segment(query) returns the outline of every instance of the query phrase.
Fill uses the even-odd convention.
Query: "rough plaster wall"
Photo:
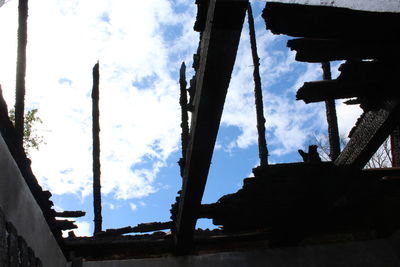
[[[239,252],[231,252],[212,254],[199,256],[179,257],[169,257],[150,259],[141,259],[121,261],[95,262],[84,262],[82,267],[160,267],[191,267],[210,266],[233,267],[263,267],[267,266],[280,267],[330,267],[359,266],[365,267],[388,266],[400,266],[400,240],[396,239],[389,239],[387,240],[380,240],[326,245],[310,246],[276,249],[269,249],[257,251]]]
[[[66,261],[43,216],[40,208],[37,204],[25,182],[1,135],[0,136],[0,206],[4,213],[7,221],[10,221],[15,227],[19,235],[22,236],[27,243],[34,251],[36,255],[42,262],[44,267],[66,267]]]
[[[377,11],[384,12],[400,12],[400,0],[269,0],[269,2],[275,2],[292,3],[314,5],[323,5],[330,6],[343,7],[361,10]]]

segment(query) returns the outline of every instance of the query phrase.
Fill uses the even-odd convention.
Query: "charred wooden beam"
[[[74,221],[64,220],[56,220],[54,226],[61,230],[69,230],[78,228],[75,224],[75,222]]]
[[[100,139],[99,134],[100,130],[99,119],[99,80],[100,76],[99,71],[99,63],[97,62],[93,68],[93,78],[92,101],[92,111],[93,125],[92,129],[93,139],[93,181],[94,215],[94,235],[102,231],[102,225],[101,202],[101,180],[100,151]]]
[[[256,111],[257,124],[258,138],[258,144],[259,152],[260,166],[264,166],[268,165],[268,152],[265,134],[265,120],[263,106],[263,97],[262,92],[261,79],[259,71],[259,59],[257,51],[257,47],[255,31],[254,24],[254,20],[252,12],[251,4],[249,2],[248,7],[248,19],[250,40],[251,46],[252,56],[254,68],[253,72],[255,101]]]
[[[55,213],[55,217],[62,217],[73,218],[82,217],[86,215],[86,212],[82,211],[65,211],[61,212],[57,212]]]
[[[18,37],[17,58],[16,81],[16,91],[15,114],[15,127],[17,138],[18,145],[23,145],[24,127],[24,119],[25,97],[25,86],[26,64],[27,31],[28,9],[28,0],[19,0],[18,13]]]
[[[358,122],[356,127],[353,129],[350,140],[340,155],[335,161],[335,165],[347,165],[362,169],[374,153],[399,123],[400,107],[399,100],[393,99],[395,100],[387,100],[383,102],[383,107],[378,110],[374,110],[365,112]]]
[[[339,155],[340,153],[340,142],[338,126],[337,119],[335,101],[334,99],[330,99],[325,101],[326,113],[326,117],[328,125],[328,133],[330,149],[329,156],[333,162]],[[330,62],[322,62],[323,75],[323,79],[327,81],[332,79],[331,75]]]
[[[176,254],[186,254],[191,248],[196,221],[207,178],[214,147],[227,91],[236,56],[239,41],[248,1],[244,0],[235,1],[229,0],[211,0],[209,4],[205,29],[202,34],[200,64],[197,76],[195,99],[190,131],[191,131],[186,161],[180,200],[178,204],[178,211],[176,225],[175,242]]]
[[[180,70],[180,77],[179,81],[180,85],[180,95],[181,117],[181,127],[182,131],[181,135],[182,157],[179,161],[178,163],[180,167],[180,171],[181,177],[183,177],[184,165],[186,157],[186,152],[188,144],[189,138],[188,112],[187,90],[186,88],[187,84],[186,79],[186,67],[184,62],[183,61]]]
[[[370,40],[400,40],[400,13],[362,11],[328,6],[320,6],[293,4],[273,2],[268,2],[264,10],[262,15],[265,20],[267,28],[275,34],[284,34],[297,37],[303,37],[329,39]]]
[[[400,52],[398,48],[400,44],[400,41],[374,41],[346,40],[324,39],[301,38],[299,39],[292,39],[287,42],[287,46],[292,50],[296,51],[296,55],[295,59],[298,61],[307,62],[319,62],[341,60],[351,60],[374,59],[396,59],[400,58]]]
[[[400,69],[398,66],[394,65],[392,61],[350,61],[341,65],[339,69],[341,73],[337,79],[332,81],[328,80],[312,82],[306,82],[298,91],[296,96],[298,100],[303,100],[307,103],[323,101],[334,99],[357,97],[383,98],[392,97],[399,97],[400,95],[399,91],[394,89],[396,86]]]
[[[298,100],[302,100],[306,103],[318,102],[337,99],[349,98],[359,96],[367,91],[373,92],[376,87],[375,85],[374,88],[371,84],[365,83],[356,83],[352,82],[348,83],[342,83],[337,80],[332,80],[328,81],[323,81],[305,82],[303,86],[297,91],[296,98]]]
[[[159,222],[143,223],[139,224],[136,226],[132,227],[130,226],[121,228],[113,229],[107,229],[107,230],[96,235],[97,237],[101,237],[118,236],[123,234],[134,233],[142,233],[151,232],[170,229],[173,225],[172,221],[168,222]]]

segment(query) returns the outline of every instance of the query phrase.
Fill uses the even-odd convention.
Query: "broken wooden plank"
[[[159,222],[143,223],[139,224],[136,226],[132,227],[130,226],[121,228],[113,229],[107,229],[107,230],[96,235],[96,237],[102,237],[117,236],[130,233],[141,233],[158,231],[163,230],[171,229],[173,225],[173,224],[172,220],[168,222]]]
[[[275,34],[284,34],[297,37],[303,37],[329,39],[370,40],[400,40],[400,13],[362,11],[345,8],[326,6],[320,6],[293,4],[274,2],[268,2],[264,10],[262,15],[265,20],[267,28]]]
[[[65,211],[61,212],[57,212],[55,213],[55,217],[64,217],[68,218],[68,217],[72,218],[73,216],[73,218],[82,217],[86,215],[86,212],[82,211]]]
[[[303,86],[297,91],[296,98],[298,100],[302,100],[306,103],[320,102],[329,100],[338,99],[349,98],[359,96],[367,91],[373,91],[376,87],[372,87],[371,84],[365,83],[356,83],[352,82],[348,83],[343,83],[337,80],[326,80],[328,81],[323,81],[305,82]]]
[[[190,131],[191,131],[186,158],[183,182],[176,221],[175,248],[177,254],[185,254],[191,249],[194,229],[197,221],[197,215],[201,202],[207,178],[214,147],[227,91],[236,56],[238,46],[243,23],[248,4],[248,0],[211,0],[209,4],[205,29],[202,34],[200,64],[197,75],[195,99]]]
[[[393,130],[398,124],[400,112],[400,101],[396,99],[385,100],[381,109],[377,110],[372,110],[365,113],[363,115],[358,122],[357,126],[352,132],[351,138],[346,146],[334,163],[339,166],[343,165],[352,166],[359,169],[363,168],[375,152]]]
[[[396,59],[400,58],[399,41],[377,41],[371,40],[367,41],[355,40],[345,40],[323,39],[302,38],[298,39],[292,39],[287,42],[287,46],[292,50],[296,51],[296,55],[295,60],[303,62],[319,62],[341,60],[351,60],[374,59]]]
[[[56,220],[54,224],[55,226],[56,227],[61,230],[69,230],[79,228],[75,225],[75,221],[65,220]]]

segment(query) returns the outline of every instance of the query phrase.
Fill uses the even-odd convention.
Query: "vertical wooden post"
[[[340,142],[338,126],[337,121],[337,117],[335,103],[335,99],[325,101],[326,111],[326,115],[328,126],[328,134],[330,149],[330,153],[329,155],[332,161],[336,160],[340,153]],[[323,76],[323,80],[331,80],[331,70],[329,62],[322,62]]]
[[[92,101],[92,115],[93,125],[92,129],[93,139],[93,186],[94,208],[94,235],[102,231],[102,218],[101,209],[102,211],[101,202],[101,183],[100,178],[101,174],[100,167],[100,142],[99,133],[100,131],[99,120],[99,63],[98,61],[93,68],[93,78]]]
[[[255,86],[254,90],[255,94],[255,100],[257,120],[258,140],[259,154],[260,162],[260,166],[264,166],[268,165],[268,152],[265,135],[265,121],[263,107],[263,100],[262,91],[261,80],[259,72],[259,58],[257,52],[256,35],[255,37],[254,20],[252,10],[250,2],[249,2],[247,11],[248,15],[248,19],[250,38],[252,54],[254,68],[253,75]]]
[[[15,127],[17,135],[17,139],[18,145],[23,145],[24,120],[25,96],[25,86],[26,64],[27,31],[28,7],[28,0],[19,0],[18,15],[18,24],[19,22],[18,31],[17,59],[16,78],[16,91],[15,114]]]
[[[398,125],[394,130],[390,137],[391,145],[392,167],[400,167],[400,128]]]
[[[180,70],[180,95],[181,117],[181,125],[182,131],[181,135],[182,151],[182,157],[179,161],[180,171],[181,177],[183,177],[183,171],[185,166],[186,154],[187,146],[189,137],[188,114],[187,92],[186,87],[187,85],[185,71],[186,73],[186,67],[184,62],[183,61]]]

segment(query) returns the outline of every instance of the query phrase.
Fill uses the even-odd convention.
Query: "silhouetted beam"
[[[306,104],[310,103],[336,99],[349,98],[359,96],[367,91],[371,91],[372,89],[367,87],[372,87],[367,83],[344,83],[337,80],[332,80],[330,81],[323,81],[305,82],[303,86],[297,91],[296,98],[298,100],[303,100]],[[375,86],[371,88],[376,88]]]
[[[214,147],[227,91],[237,52],[239,41],[248,1],[244,0],[211,0],[209,5],[205,29],[202,33],[200,63],[199,69],[197,74],[196,91],[194,102],[194,109],[191,122],[190,135],[185,166],[183,182],[177,215],[175,239],[175,249],[177,254],[185,254],[191,249],[194,230],[207,178]]]
[[[398,124],[400,112],[400,100],[387,100],[381,109],[374,111],[369,111],[363,114],[363,115],[358,122],[356,127],[352,132],[350,140],[340,155],[335,161],[335,165],[349,165],[360,169],[364,167],[369,160],[379,147]]]
[[[130,226],[121,228],[113,229],[107,229],[107,230],[96,235],[96,237],[100,237],[117,236],[124,234],[131,233],[141,233],[158,231],[163,230],[167,230],[171,229],[173,225],[173,224],[172,220],[168,222],[159,222],[143,223],[136,225],[138,226],[132,227]]]
[[[319,62],[339,60],[349,60],[372,59],[400,58],[400,51],[398,48],[400,45],[400,41],[370,41],[350,40],[342,41],[344,40],[318,39],[303,38],[299,39],[292,39],[287,42],[287,46],[292,50],[297,51],[295,60],[305,62]]]
[[[86,215],[86,212],[82,211],[64,211],[62,212],[57,212],[55,213],[55,217],[63,217],[70,218],[75,217],[73,218],[82,217]]]
[[[267,28],[275,34],[284,34],[297,37],[324,38],[329,39],[376,40],[400,40],[400,13],[359,11],[350,9],[325,6],[319,6],[279,3],[277,2],[268,2],[264,10],[262,15],[265,20]]]

